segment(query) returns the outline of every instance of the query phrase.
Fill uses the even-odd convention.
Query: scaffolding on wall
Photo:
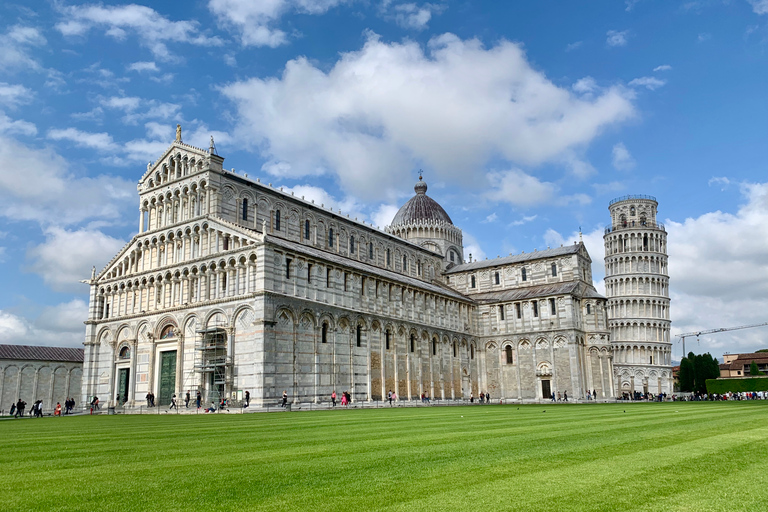
[[[226,329],[222,326],[212,326],[205,329],[197,330],[196,343],[196,358],[195,371],[199,376],[200,389],[203,396],[204,403],[214,402],[218,405],[224,397],[228,396],[232,387],[232,359],[228,351],[228,335]]]

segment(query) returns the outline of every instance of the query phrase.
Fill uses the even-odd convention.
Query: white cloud
[[[575,41],[577,42],[570,43],[566,45],[566,47],[565,51],[568,52],[575,50],[579,48],[583,45],[583,41]]]
[[[73,128],[68,128],[64,129],[52,129],[48,131],[47,138],[58,141],[63,140],[69,141],[80,147],[94,149],[100,151],[118,151],[118,146],[113,140],[111,136],[107,133],[94,133],[86,132]]]
[[[712,177],[708,182],[708,186],[717,185],[721,187],[721,191],[726,189],[732,183],[730,179],[726,177]]]
[[[628,30],[622,31],[610,30],[605,34],[607,35],[606,44],[611,47],[617,47],[626,45],[629,32]]]
[[[481,222],[485,223],[490,223],[495,222],[498,218],[497,214],[494,212],[486,217],[484,221]]]
[[[356,218],[361,221],[365,220],[366,216],[362,213],[363,205],[359,204],[353,197],[347,197],[342,200],[338,200],[332,196],[325,190],[319,187],[307,185],[298,185],[293,187],[283,187],[283,191],[289,193],[293,192],[294,196],[301,197],[308,201],[314,201],[315,204],[326,209],[331,209],[336,213],[340,213],[344,215],[349,215],[352,219]]]
[[[580,93],[589,93],[593,92],[597,89],[597,85],[595,79],[591,77],[587,76],[578,80],[578,81],[573,84],[572,88],[575,92]]]
[[[21,104],[28,103],[31,99],[33,95],[33,92],[25,86],[18,84],[9,84],[5,82],[0,82],[0,105],[3,105],[7,107],[15,107]]]
[[[674,332],[686,332],[764,322],[768,304],[768,194],[768,183],[745,183],[740,186],[745,201],[735,214],[716,211],[680,222],[666,222],[669,240],[669,262],[670,284],[673,301],[671,310]],[[764,330],[751,330],[722,333],[705,338],[704,351],[721,349],[733,352],[745,352],[767,347]]]
[[[666,81],[658,78],[645,76],[647,77],[641,77],[631,80],[629,83],[630,86],[639,87],[645,87],[650,90],[655,90],[661,87],[666,84]]]
[[[396,4],[389,0],[384,0],[381,4],[380,11],[383,18],[393,20],[399,25],[404,28],[418,30],[426,29],[428,23],[434,14],[441,14],[447,6],[440,4],[425,3],[420,5],[411,2]]]
[[[700,42],[704,42],[711,39],[712,38],[712,34],[710,33],[700,33],[697,38],[697,41]]]
[[[463,231],[464,255],[464,261],[469,262],[471,256],[472,261],[478,261],[486,259],[486,253],[482,249],[477,239],[472,235],[466,231]]]
[[[209,0],[208,5],[209,10],[216,16],[221,25],[228,28],[233,27],[239,33],[242,46],[263,46],[276,47],[288,42],[288,34],[275,26],[283,15],[292,12],[315,15],[322,14],[346,0],[262,0],[258,1],[248,0]]]
[[[144,61],[140,61],[136,62],[130,64],[127,69],[131,71],[142,72],[155,72],[160,71],[155,62],[151,61],[148,62]]]
[[[373,224],[377,227],[383,228],[391,223],[400,207],[396,205],[388,204],[381,204],[378,208],[371,216]]]
[[[623,171],[630,170],[635,167],[636,162],[627,149],[623,142],[619,142],[612,147],[612,164],[615,169]]]
[[[88,306],[84,301],[77,299],[70,302],[43,308],[39,317],[33,322],[6,310],[0,310],[0,343],[6,344],[56,346],[63,346],[80,348],[84,340],[85,332],[84,319],[87,318]]]
[[[508,171],[487,173],[487,179],[493,189],[486,196],[493,201],[506,202],[516,206],[531,206],[552,201],[558,189],[552,182],[542,182],[537,178],[529,175],[518,169],[513,169]]]
[[[84,292],[88,289],[79,280],[90,278],[92,266],[96,266],[98,272],[124,246],[125,242],[111,237],[97,230],[81,229],[72,231],[57,227],[52,227],[45,230],[46,241],[41,244],[29,249],[27,255],[29,262],[28,270],[41,276],[47,285],[57,291]]]
[[[108,109],[119,110],[124,113],[122,121],[127,124],[136,124],[151,119],[155,119],[167,121],[179,119],[181,112],[181,107],[179,104],[163,102],[152,99],[147,100],[142,98],[129,96],[100,97],[99,102],[102,107]]]
[[[534,220],[539,216],[537,215],[533,215],[531,216],[525,216],[520,219],[511,222],[508,226],[512,227],[517,226],[523,225]]]
[[[668,65],[664,64],[666,65],[661,65],[654,68],[653,71],[656,72],[663,71],[667,71],[672,69],[672,66]]]
[[[0,111],[0,134],[28,135],[32,136],[37,134],[37,129],[35,125],[29,122],[21,120],[13,120],[2,111]],[[1,169],[0,173],[2,173]]]
[[[125,40],[129,34],[135,35],[139,43],[149,49],[160,60],[170,60],[172,56],[167,46],[168,42],[184,43],[200,46],[221,46],[224,42],[219,38],[206,35],[197,21],[172,21],[149,7],[134,4],[115,6],[104,6],[100,4],[69,6],[58,5],[62,19],[55,27],[65,36],[85,36],[91,29],[102,28],[105,34],[118,40]]]
[[[32,27],[28,27],[16,25],[9,28],[7,32],[0,37],[0,70],[8,71],[22,69],[40,70],[41,66],[35,58],[30,55],[30,47],[39,47],[46,44],[46,40],[39,29]]]
[[[135,183],[114,176],[76,177],[69,172],[67,161],[49,148],[29,147],[9,137],[0,146],[0,215],[13,220],[33,220],[45,225],[67,225],[94,218],[104,221],[113,221],[124,218],[127,207],[135,205]]]
[[[372,34],[361,51],[347,53],[328,71],[321,70],[303,57],[288,62],[281,77],[234,82],[222,88],[222,92],[237,106],[236,139],[244,146],[259,150],[268,161],[263,169],[289,178],[330,172],[336,174],[342,187],[357,198],[393,200],[411,168],[429,168],[442,179],[478,186],[477,171],[492,157],[500,157],[516,164],[532,165],[562,159],[567,152],[587,145],[605,127],[633,116],[632,91],[612,86],[593,99],[579,98],[566,89],[560,88],[530,66],[520,45],[503,40],[488,50],[477,40],[462,40],[450,33],[431,39],[426,53],[415,41],[386,44]]]
[[[768,14],[768,0],[747,0],[752,6],[755,13],[759,15]]]

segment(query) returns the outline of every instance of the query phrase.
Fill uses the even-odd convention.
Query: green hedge
[[[754,377],[750,378],[711,379],[706,380],[706,384],[707,392],[711,394],[723,394],[727,392],[741,392],[764,391],[768,391],[768,377]]]

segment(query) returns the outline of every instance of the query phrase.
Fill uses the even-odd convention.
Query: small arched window
[[[242,201],[242,220],[247,221],[248,219],[248,201],[245,197]]]
[[[323,322],[322,326],[321,335],[321,342],[323,343],[327,343],[328,327],[328,326],[327,322]]]
[[[310,237],[310,222],[309,220],[305,220],[304,231],[304,237],[305,239],[309,239]]]
[[[120,349],[119,354],[119,358],[122,359],[129,359],[130,357],[130,351],[129,347],[125,346]]]
[[[388,350],[390,349],[390,331],[387,329],[385,332],[385,349]]]
[[[368,255],[371,260],[374,258],[373,253],[374,255],[373,247],[373,243],[371,242],[369,242],[369,246],[368,251],[369,255]]]
[[[412,354],[415,350],[415,335],[413,334],[411,334],[410,339],[410,351]]]
[[[527,281],[527,270],[524,266],[521,271],[521,277],[522,281]]]
[[[457,345],[455,341],[453,343],[453,357],[457,357]]]
[[[500,276],[499,272],[495,272],[494,276],[494,280],[496,285],[500,284]]]
[[[335,247],[334,246],[334,233],[333,228],[329,228],[328,235],[328,246],[331,248]]]
[[[450,261],[453,262],[455,261],[455,254],[452,250],[450,253]]]
[[[587,314],[591,314],[591,306],[588,302],[586,305],[586,310]]]
[[[175,334],[174,329],[172,325],[168,325],[161,331],[161,335],[160,338],[163,339],[175,337]]]
[[[386,265],[389,266],[391,265],[391,250],[389,249],[387,249],[386,254]]]
[[[403,261],[402,266],[403,272],[407,272],[407,256],[404,255],[403,257]]]
[[[356,345],[357,347],[361,347],[361,340],[362,326],[358,324],[357,326],[356,333]]]
[[[557,265],[556,263],[552,263],[551,266],[551,273],[553,277],[556,277],[557,275]]]
[[[472,275],[470,279],[470,286],[471,288],[475,288],[476,286],[476,279],[474,275]]]
[[[354,236],[350,236],[349,241],[349,249],[350,255],[354,253],[355,251],[355,241]]]
[[[281,211],[276,209],[275,213],[275,217],[274,228],[276,231],[280,231],[281,227]]]
[[[513,356],[513,351],[511,346],[507,345],[505,349],[506,363],[508,364],[512,364],[514,363]]]
[[[631,207],[630,210],[630,216],[635,216],[635,207]]]
[[[437,342],[434,338],[432,341],[432,354],[435,355],[437,354]]]
[[[473,361],[474,357],[474,345],[471,345],[470,348],[470,357]]]

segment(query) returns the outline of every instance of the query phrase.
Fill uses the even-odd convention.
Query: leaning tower
[[[658,202],[652,196],[630,195],[615,199],[609,203],[612,224],[605,229],[605,283],[610,334],[612,345],[617,396],[639,392],[672,394],[673,389],[671,355],[667,250],[667,234],[663,225],[656,221]]]

